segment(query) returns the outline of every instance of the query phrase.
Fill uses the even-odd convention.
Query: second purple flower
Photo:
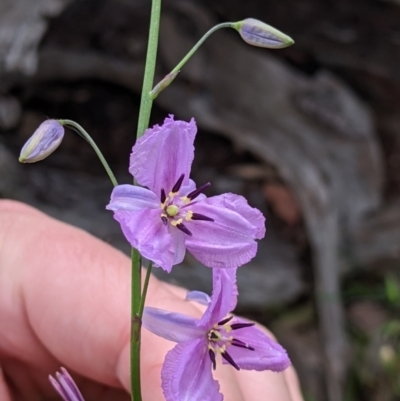
[[[249,206],[246,200],[241,196],[229,193],[208,198],[202,193],[210,184],[208,183],[197,188],[194,182],[189,179],[191,166],[194,156],[194,141],[197,129],[193,118],[190,122],[176,121],[169,116],[161,127],[157,125],[150,129],[138,140],[132,150],[129,171],[142,187],[130,185],[120,185],[114,188],[107,209],[114,211],[114,218],[118,221],[127,240],[143,256],[169,272],[173,265],[181,263],[187,250],[206,266],[220,268],[235,268],[248,262],[255,256],[257,249],[256,239],[261,239],[265,234],[265,220],[260,211]]]

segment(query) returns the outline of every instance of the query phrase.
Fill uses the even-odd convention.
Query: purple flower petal
[[[187,293],[185,300],[187,301],[191,301],[196,302],[202,305],[207,306],[211,303],[211,298],[206,293],[199,291],[191,291]]]
[[[189,179],[188,183],[184,185],[182,185],[180,191],[179,191],[181,195],[185,195],[195,190],[196,188],[196,183],[191,179]]]
[[[238,293],[236,283],[236,268],[232,269],[213,269],[213,292],[211,298],[211,302],[202,317],[197,324],[200,327],[210,328],[211,327],[226,317],[229,312],[233,311],[236,306]]]
[[[186,235],[181,231],[178,230],[174,228],[170,228],[170,234],[172,238],[172,246],[174,254],[174,258],[172,264],[176,265],[182,262],[184,258],[186,253],[185,238]]]
[[[256,371],[269,370],[279,372],[287,368],[291,363],[286,351],[282,346],[254,326],[238,329],[231,332],[231,335],[235,338],[251,346],[255,350],[253,351],[243,348],[232,346],[229,347],[228,352],[240,368],[250,370],[258,370]],[[234,317],[234,323],[250,323],[244,319]]]
[[[144,310],[142,322],[144,327],[153,333],[170,341],[178,342],[178,343],[197,339],[200,337],[205,337],[205,331],[195,325],[199,320],[179,313],[169,312],[161,309],[150,307],[145,307]]]
[[[241,216],[248,224],[249,235],[253,236],[257,239],[262,239],[265,235],[266,230],[265,227],[265,218],[259,210],[250,206],[245,198],[240,195],[229,193],[224,194],[212,197],[206,199],[205,204],[213,206],[218,209],[227,209]],[[204,205],[203,201],[200,205]]]
[[[63,399],[65,401],[85,401],[77,386],[74,381],[65,368],[61,367],[61,373],[57,372],[54,379],[50,374],[49,379],[51,383],[56,390]]]
[[[114,217],[120,224],[124,235],[130,244],[140,252],[142,256],[154,262],[168,272],[172,269],[175,252],[172,236],[169,234],[168,229],[162,222],[160,215],[160,211],[156,209],[145,209],[136,212],[121,210],[114,212]]]
[[[156,209],[160,210],[160,199],[151,191],[147,189],[142,187],[125,184],[116,186],[112,191],[110,203],[106,207],[106,209],[115,211],[118,210],[125,210],[138,211],[147,208]]]
[[[219,383],[213,379],[211,371],[211,361],[207,353],[207,346],[204,338],[195,341],[184,343],[180,343],[168,352],[162,370],[162,387],[166,401],[222,401],[223,397],[219,390]]]
[[[257,209],[251,208],[243,197],[231,194],[226,194],[206,199],[193,205],[192,208],[193,212],[212,218],[214,222],[195,221],[191,221],[188,227],[193,234],[190,238],[186,238],[186,247],[197,259],[207,266],[219,268],[231,268],[238,267],[248,262],[255,256],[257,249],[257,244],[254,238],[261,238],[265,233],[264,218],[261,213]]]
[[[134,146],[131,154],[129,171],[142,186],[146,186],[158,195],[164,189],[168,193],[183,173],[185,176],[182,185],[186,187],[189,183],[189,177],[191,165],[194,157],[194,148],[193,144],[197,129],[194,118],[189,123],[182,121],[174,121],[173,117],[167,117],[162,126],[157,125],[152,128],[147,130]]]

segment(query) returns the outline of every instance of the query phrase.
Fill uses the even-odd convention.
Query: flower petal
[[[147,189],[142,187],[125,184],[123,185],[119,185],[114,188],[111,195],[110,203],[106,207],[106,209],[115,211],[118,210],[125,210],[138,211],[147,208],[156,209],[160,209],[161,200],[151,191]]]
[[[227,208],[236,212],[246,219],[253,227],[253,234],[256,239],[262,239],[265,235],[266,230],[265,227],[265,218],[261,212],[256,208],[249,206],[246,199],[242,196],[234,194],[229,193],[225,193],[225,194],[208,199],[214,205],[219,205],[223,207]]]
[[[125,237],[132,246],[140,252],[142,256],[150,260],[168,272],[172,269],[175,251],[172,237],[169,232],[167,227],[163,225],[160,215],[159,209],[145,209],[135,212],[131,211],[119,210],[114,213],[114,217],[120,224]]]
[[[210,303],[204,314],[197,324],[200,327],[208,329],[226,317],[228,313],[232,312],[236,307],[238,292],[236,284],[236,268],[231,269],[213,269],[213,290]]]
[[[179,121],[174,121],[173,116],[166,118],[162,126],[157,125],[152,128],[147,130],[142,137],[138,139],[132,150],[129,171],[136,179],[140,184],[149,188],[158,195],[163,188],[167,194],[171,191],[174,185],[182,174],[185,175],[182,186],[187,186],[189,183],[189,177],[191,166],[194,156],[194,148],[193,144],[197,129],[194,119],[189,122]]]
[[[166,401],[222,401],[223,397],[219,390],[219,383],[213,379],[211,371],[211,361],[207,353],[207,346],[205,338],[191,342],[180,343],[168,352],[161,373],[163,390]]]
[[[208,294],[205,293],[200,291],[191,291],[187,293],[185,300],[188,301],[193,301],[205,306],[208,306],[211,301],[211,299]]]
[[[186,234],[174,227],[170,227],[169,230],[170,234],[172,238],[172,252],[174,252],[173,265],[176,265],[182,262],[184,258],[186,253],[185,238]]]
[[[224,194],[224,195],[208,198],[194,204],[192,207],[193,212],[204,215],[213,219],[213,222],[203,221],[191,221],[187,223],[188,228],[193,234],[190,238],[186,238],[186,247],[197,259],[207,266],[219,268],[229,268],[238,267],[248,262],[255,256],[257,249],[257,244],[254,239],[262,238],[265,233],[264,218],[260,211],[249,206],[244,198],[240,196],[231,194]]]
[[[65,368],[61,367],[61,372],[56,372],[54,379],[50,374],[49,379],[51,383],[56,390],[63,399],[65,401],[85,401],[82,395],[74,381]]]
[[[184,196],[193,191],[196,189],[196,183],[191,179],[190,178],[186,184],[181,186],[181,188],[179,192],[180,196]]]
[[[243,348],[232,346],[229,347],[228,352],[240,368],[250,370],[258,370],[256,371],[269,370],[279,372],[287,368],[291,363],[286,351],[282,346],[265,334],[255,326],[238,329],[232,332],[233,337],[240,340],[254,348],[254,351]],[[250,323],[244,319],[235,318],[233,323]]]
[[[153,333],[170,341],[178,342],[183,342],[197,339],[200,337],[205,336],[205,331],[197,327],[196,324],[198,319],[196,319],[180,313],[170,312],[160,309],[152,307],[145,307],[142,321],[145,328]]]

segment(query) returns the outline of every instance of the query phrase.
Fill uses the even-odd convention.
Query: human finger
[[[57,221],[17,203],[0,202],[0,315],[3,324],[12,330],[3,330],[0,336],[0,354],[4,354],[9,358],[23,358],[30,364],[41,370],[53,371],[57,361],[83,375],[109,385],[129,387],[129,363],[120,364],[120,359],[129,344],[130,319],[130,260],[120,252],[82,231]],[[152,278],[149,290],[149,299],[155,292],[154,302],[160,306],[194,314],[195,308],[169,292],[168,287]],[[142,362],[144,371],[158,370],[170,345],[159,341],[143,341]]]

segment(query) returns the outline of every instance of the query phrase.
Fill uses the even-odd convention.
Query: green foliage
[[[359,327],[350,326],[349,331],[354,356],[353,365],[348,377],[345,400],[350,401],[362,400],[371,401],[398,401],[400,396],[400,282],[399,275],[392,271],[377,275],[372,274],[365,276],[353,278],[344,285],[345,303],[350,304],[357,302],[371,302],[377,305],[378,309],[382,311],[383,324],[370,331],[366,332]]]
[[[386,298],[389,303],[394,306],[400,306],[400,283],[398,277],[392,273],[388,273],[385,277],[385,281],[384,285]]]

